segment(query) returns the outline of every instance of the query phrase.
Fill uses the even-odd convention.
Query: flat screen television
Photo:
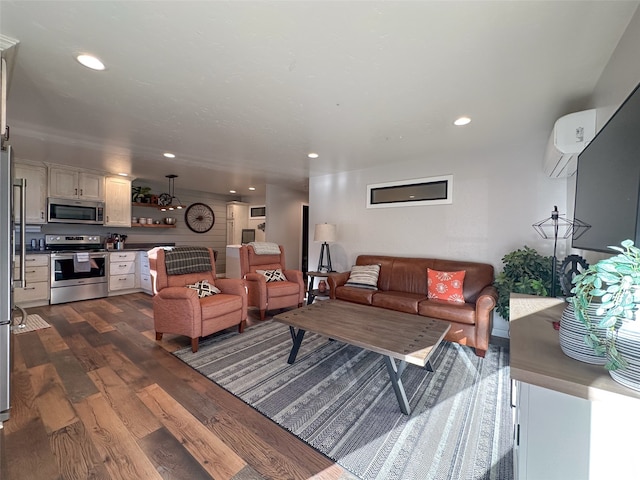
[[[572,248],[615,253],[608,246],[619,246],[623,240],[630,239],[640,245],[640,84],[635,89],[585,149],[578,156],[574,217],[576,224],[585,226],[574,229],[572,240]]]

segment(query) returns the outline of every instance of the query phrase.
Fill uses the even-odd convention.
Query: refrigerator
[[[14,277],[14,268],[16,241],[16,230],[14,224],[14,193],[19,193],[17,197],[20,208],[20,226],[19,230],[20,240],[20,256],[19,281],[15,286],[24,286],[25,270],[24,265],[25,251],[25,217],[24,212],[26,188],[24,180],[14,179],[13,172],[13,154],[11,146],[7,144],[4,137],[0,139],[0,309],[0,425],[9,418],[10,405],[11,337],[11,324],[14,307],[13,299]]]

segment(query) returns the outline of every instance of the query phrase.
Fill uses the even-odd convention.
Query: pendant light
[[[160,211],[164,211],[184,208],[179,199],[175,196],[174,191],[174,185],[175,179],[179,176],[174,174],[170,174],[165,177],[169,179],[169,194],[162,194],[159,199],[162,207]]]

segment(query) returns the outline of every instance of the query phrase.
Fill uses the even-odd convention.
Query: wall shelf
[[[176,225],[160,224],[148,224],[132,223],[131,226],[133,228],[141,227],[142,228],[176,228]]]
[[[158,210],[167,209],[164,211],[171,211],[168,209],[170,206],[162,206],[157,204],[132,202],[132,206],[134,207],[138,207],[153,208]],[[175,209],[172,211],[179,210],[177,207],[182,207],[183,210],[187,207],[183,205],[171,205]]]

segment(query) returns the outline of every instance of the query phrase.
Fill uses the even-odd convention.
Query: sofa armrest
[[[336,296],[336,288],[345,284],[348,280],[350,275],[350,271],[344,272],[328,275],[328,283],[330,291],[330,298],[335,300]]]
[[[490,284],[481,291],[476,301],[476,352],[481,351],[487,351],[492,328],[492,312],[497,304],[498,296],[497,289]]]

